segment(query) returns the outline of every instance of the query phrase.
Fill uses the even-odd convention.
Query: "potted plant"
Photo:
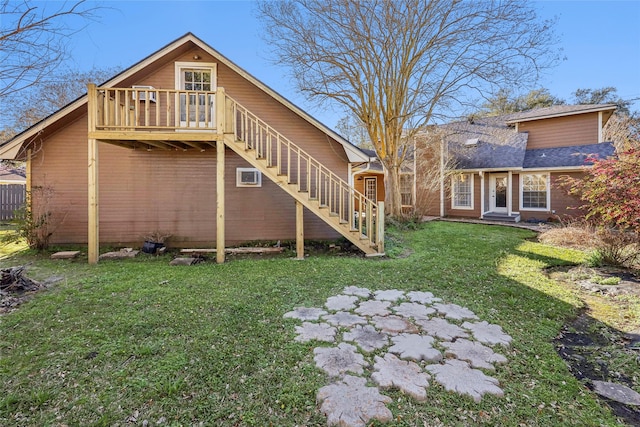
[[[160,249],[165,247],[165,242],[171,235],[171,234],[160,232],[162,231],[155,231],[143,236],[144,242],[142,249],[143,252],[151,254],[155,254]]]

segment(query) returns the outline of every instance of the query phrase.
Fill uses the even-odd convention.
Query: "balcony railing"
[[[183,129],[205,131],[214,131],[216,127],[216,91],[196,91],[138,88],[97,88],[97,105],[96,130],[109,131],[169,131]]]

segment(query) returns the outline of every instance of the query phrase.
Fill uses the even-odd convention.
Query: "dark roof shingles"
[[[604,143],[574,146],[527,150],[524,157],[523,168],[527,169],[536,168],[573,167],[588,166],[587,158],[593,157],[604,159],[612,156],[615,151],[614,145],[610,142],[604,142]]]

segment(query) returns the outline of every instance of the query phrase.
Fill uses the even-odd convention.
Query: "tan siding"
[[[583,114],[519,123],[518,128],[518,132],[528,132],[528,136],[527,149],[532,149],[556,147],[590,144],[598,143],[598,113],[593,113]]]

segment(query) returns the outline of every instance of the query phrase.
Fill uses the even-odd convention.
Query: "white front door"
[[[181,127],[196,128],[213,128],[215,121],[215,97],[213,93],[216,87],[216,69],[215,64],[185,63],[176,63],[176,90],[185,91],[179,94],[179,119]]]
[[[490,179],[490,211],[495,212],[507,212],[508,182],[508,178],[506,174],[491,174]]]

